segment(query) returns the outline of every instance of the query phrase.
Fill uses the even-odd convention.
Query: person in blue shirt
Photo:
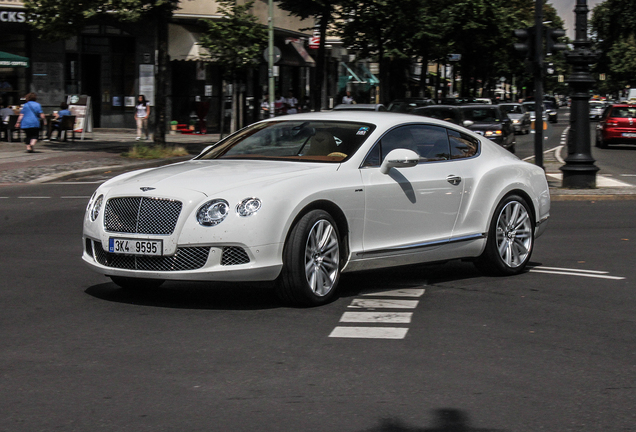
[[[47,138],[47,140],[50,140],[52,135],[53,130],[57,130],[57,138],[55,139],[60,139],[61,132],[60,128],[61,122],[63,117],[68,115],[69,116],[73,114],[68,109],[68,105],[65,101],[60,104],[60,110],[56,113],[53,114],[52,126],[51,133]]]
[[[46,119],[40,104],[36,102],[38,96],[32,92],[25,96],[26,103],[24,104],[16,123],[16,127],[20,127],[24,131],[26,136],[25,141],[27,152],[30,153],[34,153],[34,147],[39,137],[40,125],[40,119],[42,119],[45,124]]]

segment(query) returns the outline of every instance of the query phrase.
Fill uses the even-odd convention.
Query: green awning
[[[29,67],[29,58],[21,56],[0,51],[0,67]]]

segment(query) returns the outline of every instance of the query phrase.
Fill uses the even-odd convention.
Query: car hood
[[[197,191],[206,195],[219,193],[227,190],[264,182],[274,183],[322,171],[332,172],[337,170],[340,164],[333,164],[281,161],[245,160],[196,160],[179,163],[122,176],[122,180],[114,179],[107,185],[112,188],[116,188],[118,193],[138,193],[140,188],[153,188],[157,190],[172,190],[177,189]]]

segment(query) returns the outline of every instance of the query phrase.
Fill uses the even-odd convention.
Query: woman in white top
[[[147,101],[144,95],[138,95],[138,103],[136,107],[135,113],[135,117],[137,128],[137,135],[136,140],[139,141],[143,134],[147,140],[149,136],[148,129],[148,120],[150,112],[150,106]]]

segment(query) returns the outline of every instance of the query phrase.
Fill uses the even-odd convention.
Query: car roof
[[[312,112],[293,114],[266,119],[262,121],[300,121],[305,120],[328,121],[346,121],[373,124],[381,128],[389,128],[396,125],[411,123],[420,123],[424,122],[448,127],[448,123],[435,119],[418,115],[385,111],[384,112],[357,110],[341,110],[339,111]]]

